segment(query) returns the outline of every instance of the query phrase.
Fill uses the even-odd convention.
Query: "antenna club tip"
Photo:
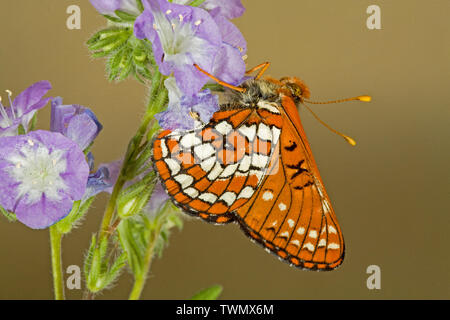
[[[372,97],[367,95],[363,95],[356,98],[360,101],[366,102],[370,102],[372,99]]]
[[[350,145],[355,146],[356,146],[356,141],[353,139],[347,136],[344,136],[344,138]]]

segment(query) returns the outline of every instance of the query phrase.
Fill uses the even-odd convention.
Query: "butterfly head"
[[[279,80],[280,84],[280,91],[284,94],[290,96],[296,103],[301,102],[305,99],[307,99],[310,97],[310,93],[309,89],[303,81],[295,77],[284,77]]]

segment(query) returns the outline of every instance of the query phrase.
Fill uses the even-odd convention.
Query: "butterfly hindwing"
[[[156,139],[153,145],[153,162],[168,193],[179,207],[192,215],[200,217],[208,222],[219,223],[231,222],[236,217],[232,213],[251,198],[265,176],[273,150],[279,136],[280,129],[272,124],[261,122],[261,116],[249,109],[237,109],[220,111],[216,112],[209,123],[197,129],[181,132],[164,131]]]

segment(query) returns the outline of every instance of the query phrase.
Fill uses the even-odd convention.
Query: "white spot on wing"
[[[228,206],[231,206],[234,202],[237,196],[234,192],[225,192],[219,199],[219,200],[223,200]]]
[[[258,168],[265,168],[267,165],[269,161],[269,157],[266,157],[268,156],[256,153],[252,155],[252,165]]]
[[[280,211],[284,211],[288,208],[287,207],[284,203],[281,202],[278,206],[280,210]]]
[[[227,135],[231,130],[232,132],[233,127],[227,122],[225,121],[223,121],[221,122],[215,126],[215,129],[220,133],[223,135]]]
[[[167,157],[168,155],[168,149],[165,142],[165,139],[161,139],[160,142],[161,140],[161,145],[162,157]]]
[[[211,193],[202,193],[198,198],[202,200],[211,204],[215,202],[217,198],[217,196]]]
[[[202,161],[200,165],[202,169],[206,172],[209,172],[213,167],[216,162],[216,158],[214,157],[212,157],[204,161]]]
[[[251,157],[247,155],[245,155],[242,159],[239,166],[239,170],[244,172],[249,170],[251,163]]]
[[[262,199],[266,201],[268,201],[272,200],[274,196],[272,192],[270,191],[265,191],[262,196]]]
[[[327,248],[330,249],[339,249],[340,247],[340,245],[336,243],[330,243]]]
[[[300,246],[300,244],[299,240],[295,239],[295,240],[290,241],[291,244],[298,247]]]
[[[337,234],[337,231],[333,226],[329,225],[328,227],[328,231],[330,234],[335,233],[333,234]]]
[[[185,194],[191,197],[192,198],[196,198],[198,196],[199,192],[194,188],[190,187],[188,188],[184,190],[183,189],[184,194]]]
[[[315,248],[314,244],[313,244],[309,242],[305,244],[304,243],[303,248],[305,248],[309,251],[313,252]]]
[[[300,235],[303,235],[305,232],[305,228],[303,227],[299,227],[296,232]]]
[[[325,239],[321,239],[318,244],[318,247],[325,247],[326,245],[326,240]]]
[[[165,162],[169,168],[172,175],[174,175],[178,174],[181,168],[179,163],[175,160],[171,158],[167,158],[163,160],[165,161]]]
[[[174,179],[180,184],[182,189],[185,189],[191,185],[193,181],[193,177],[189,175],[184,174],[180,174],[174,177]]]
[[[212,181],[214,180],[222,173],[223,169],[220,164],[221,163],[215,162],[214,168],[211,170],[207,177],[210,181]]]
[[[206,159],[210,157],[215,154],[215,150],[213,146],[209,143],[206,143],[199,145],[194,148],[194,152],[196,156],[202,160]]]
[[[249,126],[244,126],[240,127],[238,131],[243,135],[248,138],[249,141],[253,141],[254,138],[256,133],[256,124]]]
[[[230,176],[236,171],[239,164],[231,164],[226,166],[220,176],[221,178],[225,178]]]
[[[309,232],[309,237],[315,239],[317,238],[318,234],[316,230],[313,230]]]
[[[182,147],[187,149],[197,145],[201,144],[201,140],[196,136],[195,132],[193,132],[185,135],[181,138],[180,143]]]
[[[238,199],[243,198],[249,199],[253,194],[254,193],[254,189],[252,187],[248,186],[241,190],[241,191],[238,196]]]
[[[270,127],[263,123],[260,123],[259,125],[258,132],[257,134],[260,139],[267,141],[271,141],[272,139],[272,132],[270,128]]]
[[[288,222],[289,227],[291,228],[295,225],[295,221],[292,219],[288,219],[287,224]]]
[[[286,231],[284,232],[279,235],[279,237],[288,238],[289,237],[289,233],[290,232]]]
[[[265,109],[271,112],[276,114],[280,114],[280,113],[278,109],[273,103],[269,103],[265,101],[259,101],[257,105],[262,109]]]

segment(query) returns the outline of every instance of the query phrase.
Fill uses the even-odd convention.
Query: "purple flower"
[[[80,200],[84,195],[89,172],[89,168],[82,151],[76,143],[60,134],[47,131],[33,131],[26,135],[0,138],[0,205],[7,210],[16,214],[18,220],[33,229],[40,229],[48,227],[66,216],[70,211],[74,201]]]
[[[240,16],[244,13],[245,9],[242,4],[240,0],[205,0],[199,7],[209,11],[218,8],[221,14],[227,18],[230,19],[236,18]],[[186,5],[192,2],[192,0],[174,0],[171,2],[179,4]]]
[[[165,0],[144,0],[145,11],[137,19],[135,25],[135,36],[140,39],[146,38],[151,41],[156,61],[162,74],[169,75],[173,73],[180,89],[187,95],[192,95],[199,91],[209,79],[195,68],[194,64],[198,65],[204,70],[212,72],[216,56],[221,48],[222,40],[219,28],[209,13],[202,9],[170,3]]]
[[[136,0],[90,0],[91,4],[95,7],[97,11],[103,15],[106,15],[116,17],[115,11],[118,10],[123,11],[130,14],[137,15],[141,14],[138,6]]]
[[[22,125],[26,132],[28,130],[30,121],[31,121],[37,111],[45,106],[51,98],[42,98],[51,88],[51,84],[47,81],[41,81],[32,85],[19,94],[12,102],[11,97],[11,92],[7,90],[10,104],[9,108],[4,107],[0,100],[0,137],[13,136],[18,134],[18,129],[19,125]]]
[[[91,110],[85,107],[78,105],[62,105],[62,98],[58,97],[52,100],[51,121],[51,131],[60,133],[77,143],[82,151],[88,148],[103,128],[97,118]]]
[[[155,117],[159,122],[160,126],[165,129],[174,130],[186,130],[193,129],[197,126],[194,120],[190,115],[190,112],[196,113],[204,123],[209,122],[214,112],[216,112],[219,108],[218,96],[211,94],[209,89],[204,90],[191,96],[182,95],[181,90],[177,88],[176,84],[172,76],[165,81],[165,85],[169,92],[169,106],[166,110],[155,115]]]
[[[100,164],[98,170],[94,173],[90,174],[88,180],[86,193],[84,198],[87,199],[96,195],[101,192],[105,192],[112,193],[115,184],[119,175],[122,164],[122,160],[118,160],[113,162],[104,164]]]

